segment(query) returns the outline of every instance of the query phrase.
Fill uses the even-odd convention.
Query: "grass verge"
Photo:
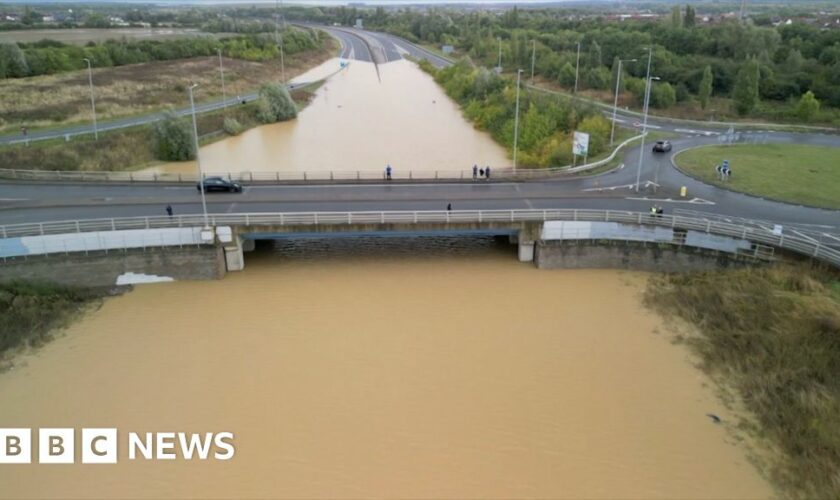
[[[68,171],[118,171],[133,170],[151,166],[162,162],[155,158],[153,150],[152,125],[146,125],[100,133],[99,141],[88,135],[75,137],[69,142],[62,139],[34,142],[27,146],[22,144],[0,147],[0,164],[5,168]],[[262,125],[257,116],[257,104],[252,102],[247,104],[233,105],[227,109],[197,115],[197,126],[202,146],[228,137],[222,129],[225,118],[234,118],[241,126],[242,131]],[[293,90],[291,95],[300,110],[307,105],[320,84],[312,84]]]
[[[84,308],[92,304],[105,295],[105,291],[93,289],[66,287],[50,284],[19,281],[0,285],[0,371],[10,368],[12,355],[25,349],[39,347],[51,339],[55,328],[63,326]]]
[[[840,209],[840,172],[840,148],[803,145],[775,144],[758,145],[707,146],[685,151],[675,157],[675,161],[681,170],[705,182],[754,195],[793,203]],[[724,159],[728,159],[733,173],[730,179],[724,182],[718,180],[715,168]]]
[[[688,336],[686,342],[701,358],[703,367],[722,388],[737,392],[754,418],[743,417],[738,427],[747,431],[768,450],[775,450],[759,460],[770,469],[773,483],[790,498],[840,498],[840,293],[840,279],[812,267],[781,266],[703,273],[672,274],[653,278],[646,293],[646,303],[667,316],[676,316],[696,327],[696,332]]]

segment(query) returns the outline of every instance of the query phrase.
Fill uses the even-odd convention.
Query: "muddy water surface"
[[[374,64],[354,61],[344,70],[329,78],[310,104],[295,120],[260,127],[201,148],[202,168],[207,172],[280,171],[380,171],[390,162],[396,174],[408,171],[458,170],[471,168],[473,164],[501,167],[510,163],[503,148],[494,142],[488,134],[476,130],[464,119],[458,106],[446,96],[431,78],[413,63],[404,60],[379,66],[379,78]],[[339,59],[333,59],[299,77],[295,81],[314,81],[334,72],[339,68]],[[194,162],[166,164],[152,169],[159,172],[195,172]]]
[[[181,282],[139,286],[131,293],[107,301],[13,371],[0,375],[0,427],[118,427],[124,440],[127,431],[233,431],[237,454],[231,462],[128,461],[124,445],[117,465],[25,465],[0,467],[0,497],[161,497],[300,498],[417,497],[680,498],[767,498],[773,493],[727,436],[726,427],[712,424],[704,414],[712,412],[727,416],[682,348],[669,343],[662,321],[640,305],[646,275],[611,271],[542,271],[516,261],[514,249],[488,240],[400,240],[291,242],[247,255],[246,270],[216,282]]]

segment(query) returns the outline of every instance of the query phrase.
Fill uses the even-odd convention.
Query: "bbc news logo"
[[[180,458],[187,460],[230,460],[235,454],[234,433],[226,432],[197,434],[178,432],[137,433],[128,432],[126,442],[128,460],[174,460]],[[72,428],[42,428],[37,430],[37,464],[75,464],[77,457],[77,443],[82,464],[116,464],[118,460],[119,437],[117,428],[81,428],[80,440],[76,440],[76,430]],[[32,428],[0,428],[0,464],[33,464]]]

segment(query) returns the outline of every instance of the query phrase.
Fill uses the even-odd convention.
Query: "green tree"
[[[751,112],[757,104],[759,99],[758,92],[758,75],[759,69],[758,62],[753,58],[743,64],[737,75],[733,91],[733,97],[737,113],[742,116]]]
[[[812,91],[809,90],[804,94],[801,97],[797,106],[797,116],[804,121],[811,121],[819,111],[820,107],[820,103],[816,98]]]
[[[686,5],[684,18],[683,21],[683,26],[686,28],[693,28],[696,24],[696,13],[694,8],[690,5]]]
[[[559,74],[559,80],[562,85],[566,87],[570,87],[574,86],[576,73],[575,68],[571,63],[567,62],[561,67]]]
[[[667,82],[660,83],[655,83],[651,89],[650,102],[651,106],[662,109],[672,107],[676,102],[676,90]]]
[[[264,123],[272,123],[287,120],[293,118],[297,115],[297,110],[294,102],[285,87],[278,84],[266,84],[260,89],[259,94],[258,108],[257,117]]]
[[[674,28],[678,28],[682,27],[682,17],[681,10],[679,5],[675,5],[672,9],[671,14],[671,23]]]
[[[16,43],[0,43],[0,78],[17,78],[27,76],[30,70],[25,56],[23,52]]]
[[[704,69],[703,76],[699,85],[698,97],[699,97],[701,108],[705,110],[707,108],[713,89],[713,75],[711,67],[708,64]]]
[[[588,54],[588,61],[587,66],[590,68],[598,68],[602,66],[602,50],[600,45],[595,41],[593,41],[590,46]]]
[[[155,155],[157,159],[168,161],[183,161],[195,158],[195,148],[192,128],[189,121],[186,118],[180,117],[169,111],[164,119],[156,123],[153,130],[153,140]]]

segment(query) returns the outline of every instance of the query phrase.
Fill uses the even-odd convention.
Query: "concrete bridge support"
[[[516,242],[518,245],[518,258],[520,262],[533,262],[535,257],[535,252],[536,242],[540,240],[543,227],[543,223],[538,223],[536,224],[530,224],[525,226],[517,233]]]
[[[253,250],[254,246],[254,242],[251,240],[244,240],[240,236],[236,236],[229,242],[223,245],[226,268],[228,272],[236,271],[240,271],[244,269],[244,256],[243,252],[246,244],[250,244],[250,249]]]
[[[518,258],[520,262],[533,262],[535,254],[535,241],[525,241],[520,239],[518,243]]]

